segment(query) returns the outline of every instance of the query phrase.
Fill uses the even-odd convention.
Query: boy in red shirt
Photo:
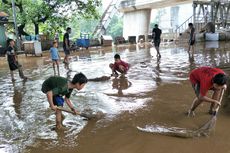
[[[113,75],[117,76],[119,71],[121,74],[126,74],[129,68],[129,64],[125,62],[120,59],[120,55],[119,54],[115,54],[114,59],[115,61],[113,65],[112,62],[109,66],[112,70],[112,75]]]
[[[225,74],[223,70],[217,68],[205,67],[199,67],[201,68],[194,69],[190,74],[190,79],[193,88],[197,97],[194,100],[192,104],[191,108],[188,112],[189,117],[190,115],[194,116],[195,115],[194,111],[203,101],[211,103],[210,109],[209,112],[211,114],[215,112],[213,112],[213,108],[216,104],[217,105],[219,106],[221,102],[217,100],[220,98],[222,89],[226,89],[227,85],[226,84],[227,80],[227,76]],[[213,90],[213,93],[212,98],[207,97],[206,95],[208,92],[208,90]]]

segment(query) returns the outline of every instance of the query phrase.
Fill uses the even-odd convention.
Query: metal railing
[[[197,15],[193,15],[190,17],[179,26],[175,29],[175,37],[176,39],[179,35],[180,34],[188,29],[188,25],[189,23],[193,23],[196,30],[196,31],[200,31],[206,23],[210,21],[210,16]],[[194,20],[195,18],[195,22]]]
[[[117,10],[120,3],[120,0],[112,0],[104,12],[98,24],[95,28],[94,33],[93,31],[93,36],[99,36],[105,34],[106,30],[110,23],[112,18],[114,15],[115,14],[119,11]]]
[[[188,23],[193,23],[193,15],[190,17],[179,26],[177,27],[175,31],[176,35],[177,37],[178,35],[179,34],[185,31],[188,27]]]

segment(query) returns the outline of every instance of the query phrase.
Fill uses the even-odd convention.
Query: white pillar
[[[123,22],[123,36],[127,41],[129,35],[130,36],[136,36],[136,40],[138,41],[138,36],[141,35],[145,35],[145,37],[146,39],[149,33],[150,19],[151,13],[151,9],[144,9],[142,10],[138,10],[130,12],[126,12],[124,13]]]

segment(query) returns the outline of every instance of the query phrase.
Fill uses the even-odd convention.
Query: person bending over
[[[126,74],[129,69],[130,65],[129,67],[129,64],[121,60],[120,56],[119,54],[115,54],[114,59],[115,61],[112,65],[112,63],[108,66],[111,68],[112,72],[111,76],[112,75],[113,76],[117,76],[119,71],[121,74]]]
[[[45,80],[42,85],[42,92],[46,94],[48,102],[49,102],[50,108],[56,112],[56,127],[57,129],[61,129],[63,128],[62,124],[63,116],[61,110],[58,110],[57,107],[63,107],[64,101],[65,98],[65,100],[70,109],[76,114],[81,114],[77,111],[76,111],[72,103],[69,99],[73,90],[74,89],[81,90],[85,85],[88,81],[88,80],[84,74],[80,73],[76,74],[72,80],[73,81],[69,81],[65,78],[58,76],[53,76]],[[64,96],[64,100],[63,97],[63,95]]]
[[[214,113],[213,110],[214,107],[219,106],[221,102],[217,100],[219,100],[220,99],[221,93],[222,90],[227,88],[226,81],[227,83],[227,77],[223,70],[217,68],[205,67],[199,67],[201,68],[194,69],[190,74],[190,81],[195,92],[196,96],[196,98],[194,99],[190,109],[189,108],[188,115],[190,116],[194,116],[195,114],[194,112],[197,107],[203,102],[206,102],[211,103],[209,113],[212,114]],[[210,98],[206,96],[209,90],[212,90],[213,92],[212,97]]]

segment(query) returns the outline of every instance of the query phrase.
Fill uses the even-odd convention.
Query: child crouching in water
[[[120,55],[119,54],[115,54],[114,59],[115,61],[113,65],[112,62],[109,66],[112,70],[112,74],[110,75],[114,76],[118,76],[118,72],[120,72],[122,74],[126,74],[129,69],[130,65],[129,64],[125,62],[120,59]]]
[[[57,66],[58,76],[60,76],[59,67],[59,61],[60,57],[58,51],[57,47],[58,49],[58,42],[56,41],[53,42],[53,47],[50,48],[50,56],[52,60],[54,72],[54,76],[56,74],[55,65]]]
[[[63,128],[62,123],[63,119],[61,110],[58,110],[57,107],[63,107],[64,101],[65,98],[65,100],[70,109],[76,114],[79,114],[79,112],[75,110],[75,109],[72,103],[69,99],[73,90],[74,89],[81,90],[85,85],[88,81],[88,80],[84,74],[80,73],[76,74],[72,80],[73,81],[68,81],[68,79],[58,76],[53,76],[45,80],[42,85],[42,92],[46,94],[48,102],[49,102],[50,108],[56,112],[56,127],[57,129],[61,129]],[[61,97],[65,96],[64,97],[64,99]]]

